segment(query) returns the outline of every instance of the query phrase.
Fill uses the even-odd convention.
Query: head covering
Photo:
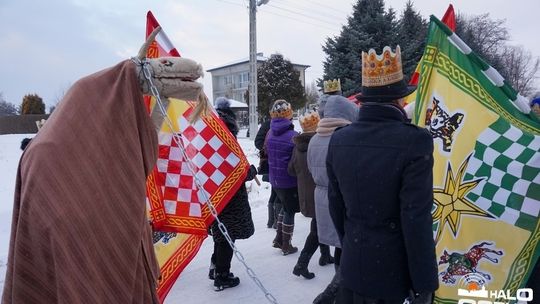
[[[239,127],[236,120],[236,115],[229,106],[231,105],[230,100],[225,97],[218,97],[215,101],[216,112],[220,118],[225,124],[231,133],[236,137],[239,131]]]
[[[360,101],[365,102],[390,102],[394,100],[399,99],[411,94],[416,88],[416,86],[408,85],[404,82],[402,67],[401,53],[399,45],[396,48],[395,54],[388,46],[384,47],[382,54],[378,55],[374,49],[370,49],[367,53],[362,51],[362,93]]]
[[[320,119],[318,112],[314,111],[309,111],[304,114],[304,115],[300,116],[299,121],[303,132],[315,132],[317,126]]]
[[[218,109],[226,109],[230,108],[231,103],[230,102],[226,97],[218,97],[215,101],[215,108]]]
[[[536,105],[540,106],[540,97],[535,97],[537,98],[534,98],[531,102],[530,106],[533,107]]]
[[[341,91],[341,86],[340,79],[334,79],[330,80],[327,80],[323,82],[323,93],[327,94],[330,93],[336,93]]]
[[[31,140],[31,138],[24,138],[21,142],[20,149],[24,151],[26,147],[27,147]]]
[[[330,95],[323,94],[319,99],[318,102],[318,113],[321,119],[324,118],[324,111],[327,100]]]
[[[270,111],[270,114],[272,118],[284,118],[291,119],[293,116],[292,108],[290,103],[283,99],[279,99],[274,102],[274,103]]]
[[[346,98],[342,96],[337,95],[335,96],[329,96],[326,102],[324,113],[324,118],[339,118],[347,120],[351,122],[356,121],[358,114],[358,107],[352,102]]]

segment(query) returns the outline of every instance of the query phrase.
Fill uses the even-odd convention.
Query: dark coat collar
[[[405,111],[397,105],[391,104],[377,104],[379,103],[367,104],[367,103],[362,105],[359,112],[359,121],[369,121],[392,120],[406,122],[408,122]]]

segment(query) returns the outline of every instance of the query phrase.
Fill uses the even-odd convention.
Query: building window
[[[249,74],[248,72],[245,72],[238,74],[238,82],[240,87],[247,87],[249,84]]]
[[[232,77],[231,75],[227,75],[223,77],[224,79],[224,83],[225,85],[229,85],[232,84]]]
[[[242,101],[242,93],[240,92],[235,92],[233,96],[233,99],[238,101]]]

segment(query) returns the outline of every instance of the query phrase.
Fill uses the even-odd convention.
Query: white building
[[[245,103],[246,101],[245,97],[248,90],[249,82],[249,59],[247,58],[207,70],[212,75],[212,89],[213,101],[218,97],[224,96]],[[297,70],[300,74],[300,80],[305,89],[305,71],[310,65],[305,65],[292,63],[295,70]],[[257,53],[257,67],[258,67],[269,58],[263,56],[263,53]]]

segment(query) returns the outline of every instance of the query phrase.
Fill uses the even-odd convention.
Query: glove
[[[417,304],[432,304],[433,302],[433,292],[423,292],[419,293],[415,293],[412,299],[413,300],[408,303]]]
[[[247,173],[245,181],[250,181],[254,179],[258,172],[257,171],[256,167],[254,165],[250,165],[250,166]]]

